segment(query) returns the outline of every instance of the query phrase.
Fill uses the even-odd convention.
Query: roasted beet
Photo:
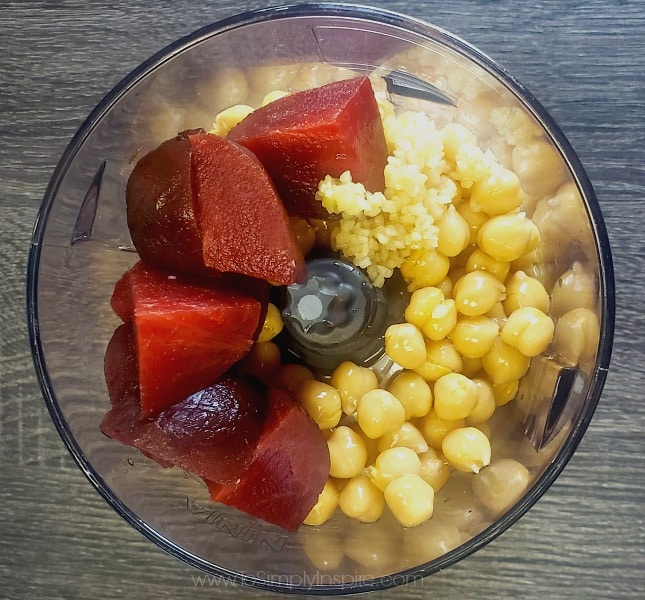
[[[318,428],[301,406],[290,397],[288,393],[280,389],[274,389],[269,392],[267,418],[252,461],[235,484],[223,485],[207,481],[213,500],[225,503],[288,530],[294,531],[299,527],[316,502],[329,475],[329,454],[326,441]]]
[[[370,82],[367,77],[357,77],[289,95],[256,110],[230,131],[227,137],[250,149],[259,159],[267,170],[288,210],[305,217],[328,218],[329,214],[315,197],[319,182],[327,175],[337,177],[346,170],[350,170],[354,181],[363,183],[369,191],[382,191],[384,187],[384,170],[387,158],[387,150],[381,118]]]
[[[254,453],[266,415],[266,393],[261,384],[251,378],[226,376],[202,390],[171,406],[154,417],[142,417],[139,403],[133,325],[129,323],[121,326],[114,333],[105,355],[105,371],[112,407],[103,420],[101,428],[104,434],[136,448],[164,466],[177,466],[210,480],[225,484],[234,482],[248,465]]]
[[[172,271],[200,274],[206,274],[210,271],[204,266],[201,235],[195,215],[191,172],[192,152],[190,139],[185,133],[166,141],[138,161],[128,181],[126,189],[127,221],[132,240],[141,259],[153,265]]]
[[[125,274],[115,287],[111,304],[123,320],[133,319],[142,416],[154,415],[212,383],[248,352],[257,333],[263,309],[259,301],[228,286],[223,280],[198,280],[153,269],[140,262]]]
[[[268,175],[256,157],[239,145],[218,136],[205,134],[189,135],[193,150],[193,181],[202,239],[205,265],[218,271],[239,273],[286,285],[302,279],[305,274],[304,258],[291,230],[287,214]]]
[[[133,242],[141,258],[149,264],[175,272],[212,276],[221,273],[238,273],[286,285],[293,283],[303,277],[305,272],[304,259],[292,233],[286,211],[265,169],[251,153],[235,143],[199,130],[185,132],[165,142],[145,156],[137,163],[129,179],[126,192],[128,224]]]
[[[121,325],[115,330],[108,344],[104,357],[104,371],[109,397],[112,403],[122,403],[129,399],[134,399],[138,409],[139,396],[138,369],[133,324],[129,322]]]

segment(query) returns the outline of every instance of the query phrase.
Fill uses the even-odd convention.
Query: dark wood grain
[[[469,559],[415,585],[374,595],[383,598],[419,599],[424,598],[645,598],[644,448],[645,319],[642,307],[645,294],[645,217],[645,4],[639,1],[531,2],[468,0],[441,2],[398,0],[372,3],[431,21],[463,37],[504,65],[542,102],[563,129],[586,168],[599,197],[613,249],[617,284],[617,328],[612,366],[598,410],[574,458],[544,498],[508,532]],[[232,587],[198,578],[200,573],[164,554],[123,522],[97,494],[67,454],[45,410],[32,367],[25,326],[24,283],[31,230],[48,178],[69,139],[101,97],[137,64],[173,40],[211,22],[247,9],[269,6],[268,2],[198,0],[191,2],[116,0],[109,2],[73,0],[2,0],[0,7],[0,387],[0,598],[231,598]],[[235,587],[235,598],[275,596]]]

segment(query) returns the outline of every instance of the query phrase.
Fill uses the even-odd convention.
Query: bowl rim
[[[136,67],[109,91],[83,122],[65,149],[49,181],[34,225],[28,259],[26,289],[27,319],[30,347],[39,385],[52,420],[66,447],[84,474],[104,499],[124,520],[167,553],[207,573],[247,586],[276,592],[333,595],[381,590],[414,581],[446,568],[475,552],[495,539],[528,511],[548,489],[568,463],[588,427],[601,395],[610,361],[615,325],[615,298],[613,265],[607,232],[593,187],[578,157],[557,124],[535,97],[502,66],[466,41],[438,26],[391,10],[350,3],[317,2],[304,4],[288,4],[248,11],[209,24],[169,44]],[[596,361],[583,408],[557,455],[527,493],[494,523],[457,548],[431,561],[381,577],[321,585],[295,585],[288,581],[264,579],[216,565],[180,547],[141,519],[119,499],[92,466],[77,442],[59,406],[48,372],[39,329],[38,306],[38,275],[44,238],[50,213],[62,181],[86,138],[116,102],[133,86],[176,55],[205,40],[238,28],[268,20],[314,17],[344,17],[398,27],[441,44],[476,63],[503,84],[541,124],[566,161],[580,191],[593,230],[600,273],[601,330]]]

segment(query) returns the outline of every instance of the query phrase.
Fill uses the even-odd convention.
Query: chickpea
[[[498,336],[490,350],[482,357],[482,366],[494,385],[519,380],[527,371],[531,360],[518,350],[505,342]]]
[[[462,359],[452,343],[447,339],[443,339],[437,341],[427,340],[425,345],[426,351],[426,361],[418,368],[414,370],[427,381],[435,381],[441,376],[451,372],[460,372],[462,368]]]
[[[330,429],[336,426],[339,422],[342,415],[341,400],[340,395],[334,386],[312,379],[306,381],[301,387],[298,396],[300,402],[315,423],[322,429]]]
[[[461,531],[471,533],[478,532],[485,517],[482,509],[475,500],[471,487],[471,483],[473,476],[472,472],[463,472],[455,471],[440,491],[436,495],[434,519],[436,518],[452,523]]]
[[[542,277],[546,270],[543,257],[543,249],[546,244],[546,238],[543,239],[542,231],[540,228],[540,238],[544,243],[540,244],[533,250],[524,254],[517,259],[511,262],[511,272],[524,271],[526,275],[530,276],[542,281]]]
[[[462,368],[461,373],[468,377],[473,378],[480,374],[482,370],[482,363],[481,358],[476,358],[462,357]]]
[[[521,495],[527,488],[529,481],[529,473],[526,467],[517,461],[507,458],[495,461],[478,473],[472,483],[472,488],[475,495],[488,509],[496,514],[500,514],[510,507]]]
[[[451,472],[446,459],[442,456],[433,448],[429,448],[427,451],[419,455],[421,466],[420,475],[425,481],[431,485],[437,493],[447,481]]]
[[[478,394],[478,390],[476,385],[473,381],[461,374],[457,373],[450,373],[438,378],[434,385],[434,410],[438,417],[445,420],[460,420],[469,416],[477,404]]]
[[[484,177],[475,182],[471,189],[470,205],[473,211],[483,211],[492,216],[500,215],[511,212],[519,207],[522,201],[522,192],[519,178],[514,172],[504,168],[494,170],[488,177]]]
[[[302,542],[304,552],[315,568],[324,571],[329,571],[337,569],[342,562],[345,556],[343,545],[343,540],[338,536],[336,531],[331,530],[327,528],[311,527],[301,527],[297,533],[298,537]]]
[[[304,520],[304,524],[319,526],[326,522],[334,512],[339,503],[339,493],[336,485],[332,479],[328,479],[319,495],[317,502]]]
[[[276,89],[266,94],[262,100],[261,106],[265,106],[273,102],[289,95],[289,92],[284,91]]]
[[[394,447],[382,451],[378,456],[374,464],[367,469],[368,475],[377,488],[384,491],[389,483],[402,475],[411,473],[418,474],[421,469],[421,463],[417,454],[409,448],[403,447]]]
[[[495,276],[500,282],[504,282],[510,270],[510,263],[505,261],[500,261],[495,259],[487,254],[479,248],[476,248],[469,256],[465,266],[467,272],[478,271],[485,271]]]
[[[349,478],[353,477],[361,472],[365,466],[367,457],[367,450],[361,435],[346,426],[339,426],[332,431],[331,435],[327,441],[330,457],[330,476],[340,478]]]
[[[408,322],[418,327],[425,336],[432,340],[439,340],[445,337],[453,328],[457,319],[457,311],[453,299],[444,299],[444,293],[437,287],[425,287],[417,290],[413,293],[405,311],[405,317]]]
[[[499,327],[495,321],[485,316],[479,316],[475,317],[461,317],[449,335],[449,337],[456,349],[463,357],[470,358],[481,358],[489,351],[498,335],[499,331]]]
[[[350,422],[350,419],[347,419],[349,427],[354,431],[359,434],[365,446],[367,454],[366,465],[372,465],[375,461],[380,451],[378,447],[379,438],[374,438],[374,439],[367,437],[360,427],[357,421]]]
[[[289,219],[290,227],[296,241],[303,255],[306,256],[311,252],[316,242],[316,233],[307,220],[297,216],[290,216]]]
[[[261,343],[270,341],[282,331],[283,327],[283,320],[280,311],[273,303],[269,303],[267,307],[267,311],[261,332],[260,333],[257,341]]]
[[[448,519],[439,517],[435,515],[431,519],[417,527],[405,529],[403,534],[405,547],[409,554],[411,560],[418,564],[429,561],[442,555],[459,546],[462,540],[462,534],[456,525]]]
[[[382,491],[376,487],[368,477],[362,473],[349,480],[343,488],[339,495],[338,504],[345,515],[365,523],[371,523],[377,521],[382,515],[385,505],[385,499]]]
[[[420,288],[412,293],[404,314],[406,321],[416,326],[417,328],[422,329],[431,316],[432,312],[444,299],[444,294],[436,287],[429,286]]]
[[[281,355],[279,347],[272,341],[255,343],[241,362],[242,368],[247,372],[266,382],[270,381],[277,369],[280,369],[281,359]]]
[[[385,350],[388,356],[395,362],[406,369],[413,369],[421,366],[424,362],[426,358],[425,344],[422,332],[414,325],[410,323],[403,323],[389,326],[385,333]]]
[[[525,356],[532,357],[539,355],[544,351],[552,340],[555,326],[550,317],[538,309],[531,307],[524,307],[518,309],[511,314],[501,331],[501,337],[504,342],[516,348]]]
[[[359,400],[357,410],[357,417],[358,423],[361,429],[368,438],[375,439],[400,428],[405,421],[405,411],[403,405],[388,391],[381,389],[375,389],[363,395]]]
[[[592,358],[596,354],[600,332],[600,328],[597,315],[592,311],[586,308],[576,308],[564,314],[557,322],[553,342],[554,346],[562,357],[574,364],[586,359]]]
[[[335,80],[336,68],[331,65],[320,63],[309,63],[301,65],[299,72],[293,83],[294,87],[299,90],[316,88],[327,84]]]
[[[509,380],[509,381],[497,384],[493,384],[493,390],[496,406],[502,406],[508,403],[516,397],[519,387],[519,380]]]
[[[524,272],[518,269],[512,276],[506,285],[506,298],[502,303],[508,315],[520,308],[530,306],[538,309],[545,313],[548,312],[550,304],[549,294],[538,279],[529,276]]]
[[[551,290],[551,298],[553,306],[553,313],[557,316],[562,315],[570,310],[581,308],[593,309],[596,305],[597,300],[596,287],[594,279],[587,271],[581,263],[577,261],[571,265],[570,269],[563,273]]]
[[[452,295],[453,284],[452,279],[448,274],[444,279],[435,286],[437,288],[442,292],[445,298],[450,298]]]
[[[503,284],[493,275],[484,271],[474,271],[464,275],[455,285],[453,291],[453,295],[456,305],[457,310],[462,314],[469,316],[479,316],[484,314],[489,310],[498,302],[503,299],[505,288]]]
[[[288,89],[292,81],[297,75],[299,71],[299,66],[295,64],[286,64],[284,65],[263,65],[250,68],[248,72],[248,79],[252,86],[263,93],[267,90],[277,90]]]
[[[214,121],[212,130],[209,133],[225,137],[233,127],[234,127],[250,114],[254,111],[253,107],[242,104],[238,104],[225,109],[216,115]]]
[[[225,68],[220,70],[215,78],[202,93],[212,98],[211,104],[214,106],[224,108],[244,103],[247,99],[249,90],[249,85],[244,73],[240,69],[234,68]]]
[[[469,242],[470,238],[470,226],[463,216],[458,213],[452,204],[445,210],[444,214],[437,224],[438,228],[438,241],[437,248],[439,252],[445,256],[450,257],[456,256],[465,249]]]
[[[330,248],[332,235],[337,226],[337,222],[319,219],[309,218],[307,220],[311,227],[313,228],[315,236],[315,247]]]
[[[301,387],[305,382],[314,378],[312,371],[303,365],[293,364],[284,364],[279,369],[272,382],[273,386],[282,388],[290,392],[293,396],[297,397]]]
[[[428,483],[417,474],[405,474],[389,483],[384,492],[385,500],[390,510],[397,520],[405,527],[413,527],[419,525],[427,520],[432,516],[434,507],[434,490]]]
[[[481,468],[490,464],[491,454],[490,442],[484,433],[480,430],[474,427],[464,427],[453,430],[446,434],[442,442],[442,452],[448,460],[450,464],[460,471],[478,473]]]
[[[503,303],[500,301],[495,303],[491,309],[485,313],[485,316],[493,321],[500,329],[504,325],[507,319],[506,311],[505,311]]]
[[[564,174],[563,162],[556,149],[544,140],[537,140],[529,143],[518,145],[513,149],[512,158],[513,169],[518,176],[523,190],[530,195],[543,196],[555,190],[562,181]]]
[[[427,414],[432,407],[432,391],[430,387],[423,378],[417,373],[410,371],[402,371],[394,377],[388,386],[388,391],[396,397],[402,405],[404,409],[406,419],[417,417],[421,417]]]
[[[428,445],[425,439],[419,430],[411,423],[406,421],[399,429],[388,433],[379,438],[377,447],[380,453],[388,448],[399,447],[404,447],[409,448],[418,454],[428,451]]]
[[[432,312],[429,320],[427,321],[422,329],[423,334],[430,340],[438,341],[446,337],[452,330],[456,324],[458,315],[456,307],[455,301],[451,299],[446,299],[439,303]]]
[[[444,152],[445,159],[455,165],[457,153],[462,145],[466,144],[476,144],[477,140],[473,133],[463,125],[454,123],[450,123],[443,128],[444,140],[443,138]]]
[[[424,437],[430,446],[436,450],[441,450],[443,440],[449,431],[465,426],[464,419],[456,420],[446,420],[439,417],[433,409],[427,415],[419,420],[418,426]]]
[[[401,540],[399,536],[393,535],[392,531],[379,527],[366,531],[366,526],[358,522],[352,522],[344,542],[345,555],[359,565],[371,571],[375,569],[382,570],[400,560]]]
[[[413,291],[423,287],[434,286],[441,282],[448,274],[450,267],[450,259],[435,249],[430,251],[416,251],[401,265],[400,270],[403,277],[408,284],[408,290]]]
[[[477,398],[477,403],[474,409],[471,411],[466,420],[467,424],[479,426],[489,420],[493,415],[496,409],[496,403],[494,391],[492,384],[484,379],[478,378],[472,381],[476,385],[478,393]]]
[[[587,225],[586,211],[577,187],[573,182],[567,182],[558,189],[553,196],[543,198],[537,205],[533,214],[533,219],[546,241],[550,244],[566,245],[572,240],[578,240],[584,245],[589,239],[590,232]]]
[[[493,258],[501,262],[510,262],[533,250],[537,247],[540,238],[537,226],[523,213],[511,213],[494,217],[483,224],[479,231],[477,241],[481,249]]]
[[[359,398],[364,394],[378,387],[378,381],[376,375],[371,369],[359,366],[350,361],[345,361],[338,366],[333,372],[329,383],[336,388],[340,394],[342,409],[345,414],[350,415],[355,414]]]
[[[482,211],[473,211],[469,202],[462,202],[457,208],[457,210],[462,217],[466,220],[470,228],[470,233],[469,244],[476,244],[477,242],[479,231],[484,224],[489,220],[489,215]]]

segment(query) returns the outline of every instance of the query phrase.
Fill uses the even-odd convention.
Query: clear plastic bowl
[[[614,281],[608,240],[594,191],[580,163],[561,131],[532,95],[499,66],[467,43],[432,25],[388,11],[352,5],[316,4],[254,11],[207,26],[159,52],[119,83],[88,117],[67,148],[52,177],[35,226],[28,270],[28,319],[34,361],[46,403],[60,435],[88,479],[123,518],[165,551],[203,570],[247,585],[277,591],[317,593],[350,593],[387,588],[445,569],[488,543],[522,516],[550,486],[572,455],[587,428],[599,398],[608,367],[614,327]],[[134,157],[184,129],[210,126],[215,112],[240,101],[255,103],[270,89],[311,86],[349,75],[336,67],[366,73],[379,66],[382,72],[407,73],[432,84],[448,104],[392,95],[394,101],[432,114],[438,122],[452,120],[468,124],[503,163],[516,160],[528,201],[523,208],[539,222],[542,238],[539,267],[527,266],[555,294],[551,311],[556,322],[571,310],[583,310],[590,322],[572,321],[549,356],[534,358],[519,399],[500,410],[492,426],[493,458],[511,456],[529,469],[530,485],[510,508],[487,508],[471,496],[471,475],[454,475],[436,497],[436,516],[420,528],[405,530],[386,517],[371,525],[351,523],[339,513],[319,528],[303,527],[294,535],[230,508],[210,503],[205,485],[178,469],[164,469],[136,451],[103,436],[98,427],[109,405],[102,367],[104,349],[118,321],[108,303],[115,281],[135,261],[125,220],[124,190]],[[536,161],[527,139],[550,146],[556,166]],[[270,72],[256,67],[305,64],[298,83],[287,83],[289,68]],[[571,379],[556,392],[554,374],[562,367],[573,367]],[[522,432],[527,422],[535,440],[546,445],[538,452]],[[554,393],[557,398],[550,416],[546,413]]]

